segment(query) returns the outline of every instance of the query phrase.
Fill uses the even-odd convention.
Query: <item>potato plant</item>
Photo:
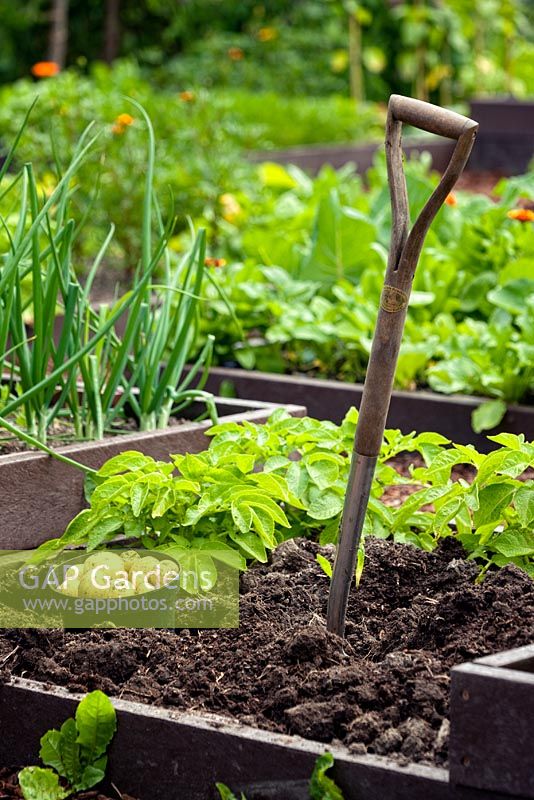
[[[66,547],[84,545],[90,550],[108,545],[120,533],[150,549],[170,555],[184,570],[192,567],[198,557],[214,571],[217,558],[243,570],[249,560],[266,562],[269,551],[291,536],[315,537],[323,544],[336,542],[349,468],[349,457],[358,415],[353,408],[340,426],[310,418],[290,418],[282,411],[275,412],[265,425],[225,423],[212,427],[210,449],[197,455],[178,455],[163,463],[133,450],[112,458],[88,479],[89,508],[79,512],[61,538],[44,543],[40,552],[44,556]],[[534,482],[517,480],[534,462],[534,444],[509,433],[490,438],[501,446],[489,455],[479,454],[473,446],[454,445],[437,433],[403,435],[397,430],[386,430],[363,533],[432,550],[443,537],[453,536],[462,543],[468,557],[478,560],[482,571],[512,562],[534,576],[534,543],[531,530],[534,519]],[[387,461],[404,451],[419,452],[426,465],[412,470],[410,477],[402,477]],[[388,486],[405,483],[417,489],[398,509],[384,505],[380,499]],[[453,465],[468,464],[475,470],[474,481],[450,480]],[[359,568],[363,565],[363,548]]]

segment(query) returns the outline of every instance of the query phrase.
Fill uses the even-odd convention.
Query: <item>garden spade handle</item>
[[[393,94],[389,100],[385,143],[392,212],[392,230],[389,257],[362,398],[331,586],[328,604],[327,621],[328,630],[342,636],[344,632],[347,604],[378,455],[381,447],[413,278],[426,234],[435,216],[464,169],[473,146],[479,124],[469,118],[425,102]],[[405,176],[403,171],[401,137],[402,123],[457,140],[450,162],[439,184],[430,197],[411,229]]]

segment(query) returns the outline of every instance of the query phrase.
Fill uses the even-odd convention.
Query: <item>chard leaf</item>
[[[86,763],[92,763],[104,754],[116,731],[116,715],[114,707],[108,697],[102,692],[98,690],[88,694],[79,704],[76,711],[76,725],[78,733],[77,741],[81,745]]]
[[[50,769],[45,769],[33,766],[23,769],[18,776],[20,786],[25,800],[63,800],[71,794],[70,790],[66,790],[62,788],[59,782],[59,776]]]
[[[81,771],[80,754],[80,746],[77,741],[78,732],[75,720],[71,718],[63,723],[60,730],[60,739],[59,744],[63,769],[60,773],[64,777],[73,785],[77,783]]]
[[[40,753],[40,758],[44,764],[56,770],[60,775],[65,776],[65,768],[61,754],[61,734],[59,730],[52,729],[43,736],[40,741],[41,746]]]
[[[74,784],[74,788],[79,791],[82,791],[90,789],[101,782],[104,778],[107,765],[107,756],[103,756],[93,763],[86,766],[79,780]]]
[[[331,769],[334,764],[334,759],[331,753],[326,752],[317,759],[309,784],[309,793],[311,800],[343,800],[343,795],[340,789],[331,778],[326,775],[326,772]]]

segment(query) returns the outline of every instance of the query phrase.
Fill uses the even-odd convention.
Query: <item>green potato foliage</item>
[[[84,545],[89,550],[109,544],[119,533],[140,541],[147,548],[168,552],[185,570],[198,558],[215,573],[217,559],[244,570],[248,561],[266,562],[269,552],[288,537],[309,536],[324,544],[336,542],[344,499],[358,412],[352,408],[341,425],[309,418],[291,418],[281,410],[274,413],[265,425],[225,423],[212,427],[210,448],[201,454],[172,456],[170,462],[160,462],[132,450],[110,459],[90,480],[89,507],[73,519],[62,537],[46,543],[41,549],[44,556],[66,547]],[[489,455],[479,454],[473,446],[454,445],[437,433],[407,434],[387,429],[377,467],[363,537],[371,535],[413,545],[432,551],[443,537],[455,537],[463,544],[467,557],[477,559],[482,570],[512,562],[534,576],[534,481],[518,481],[520,474],[534,465],[534,443],[526,442],[523,436],[504,434],[489,438],[501,446]],[[420,453],[426,466],[411,470],[410,477],[402,477],[387,461],[404,451]],[[407,484],[415,490],[399,509],[384,505],[380,500],[387,486]],[[451,468],[459,463],[469,465],[475,474],[472,482],[451,479]],[[359,573],[364,563],[361,551]]]

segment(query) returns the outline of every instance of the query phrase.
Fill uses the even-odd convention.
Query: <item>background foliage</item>
[[[155,67],[160,84],[240,87],[250,90],[275,90],[291,94],[323,95],[334,92],[348,94],[350,86],[354,95],[379,101],[392,90],[445,100],[465,98],[475,92],[511,92],[522,96],[532,91],[534,70],[533,11],[529,0],[329,0],[241,0],[150,0],[141,4],[132,0],[119,0],[118,38],[112,50],[115,56],[135,56],[151,72]],[[8,81],[28,74],[32,63],[44,59],[49,48],[51,11],[59,0],[29,0],[22,4],[0,1],[0,80]],[[83,67],[107,54],[106,39],[110,37],[109,16],[112,0],[70,0],[66,64]]]

